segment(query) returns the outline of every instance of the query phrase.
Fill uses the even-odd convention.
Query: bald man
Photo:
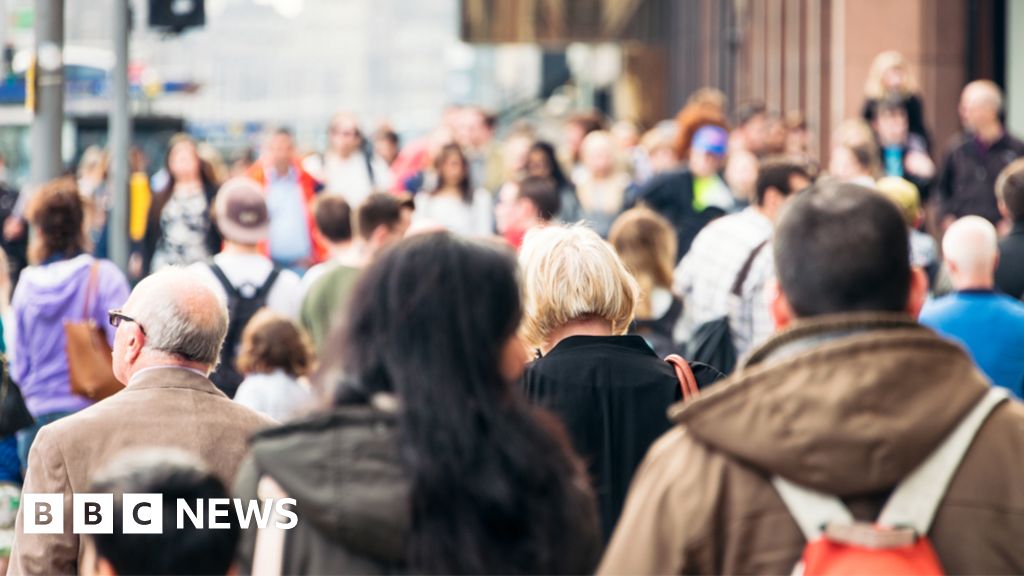
[[[998,239],[995,228],[989,221],[977,216],[966,216],[950,226],[943,239],[943,253],[955,292],[935,300],[928,301],[920,314],[920,322],[964,346],[972,356],[978,366],[996,385],[1004,387],[1021,399],[1024,380],[1024,303],[995,291],[995,272],[999,259]]]
[[[943,227],[947,227],[958,218],[968,215],[980,215],[995,224],[1001,220],[994,189],[996,180],[1000,172],[1016,158],[1024,156],[1024,143],[1007,132],[1002,122],[1003,96],[998,86],[989,80],[980,80],[969,83],[963,90],[959,107],[960,116],[965,132],[947,152],[938,181]]]
[[[207,379],[217,361],[228,323],[226,303],[194,272],[170,267],[139,282],[122,309],[109,311],[110,323],[116,328],[113,350],[113,372],[126,389],[92,406],[41,429],[32,447],[23,490],[22,508],[18,512],[15,540],[11,556],[10,574],[77,574],[84,551],[72,529],[73,494],[87,492],[93,473],[126,449],[177,448],[199,457],[226,485],[230,485],[247,447],[247,438],[257,430],[273,425],[273,421],[231,401]],[[64,525],[61,534],[25,534],[25,515],[37,512],[26,505],[26,496],[39,493],[63,494]]]

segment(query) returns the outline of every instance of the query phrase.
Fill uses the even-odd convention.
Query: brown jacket
[[[125,449],[178,448],[196,454],[229,488],[247,448],[247,439],[253,433],[275,423],[270,419],[231,401],[206,378],[185,369],[160,368],[144,371],[123,391],[82,411],[42,427],[31,449],[23,493],[64,493],[64,535],[23,534],[23,510],[19,510],[9,574],[70,574],[78,572],[82,553],[78,536],[72,533],[72,494],[88,491],[92,475]]]
[[[989,383],[960,348],[902,316],[862,314],[805,321],[756,349],[741,370],[699,400],[672,409],[671,415],[679,424],[652,447],[636,477],[615,534],[599,569],[599,574],[790,574],[805,545],[803,536],[768,480],[772,473],[844,499],[856,519],[874,521],[891,489],[933,450],[985,393]],[[997,406],[979,431],[941,503],[929,535],[947,573],[1024,573],[1024,465],[1024,406],[1014,400]]]

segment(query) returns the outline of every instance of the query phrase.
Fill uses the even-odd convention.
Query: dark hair
[[[164,158],[163,167],[167,175],[166,185],[154,194],[153,201],[148,215],[149,225],[154,226],[158,223],[163,210],[170,200],[176,185],[176,178],[170,167],[170,158],[173,151],[176,147],[182,144],[189,144],[196,153],[196,158],[199,168],[199,176],[204,192],[216,190],[219,185],[213,171],[212,166],[198,155],[198,147],[196,141],[190,136],[184,133],[178,133],[170,138]],[[210,219],[212,219],[213,205],[209,206]]]
[[[554,180],[549,178],[531,176],[523,179],[518,186],[519,192],[517,197],[526,199],[536,207],[539,217],[545,221],[551,221],[561,208],[561,196]]]
[[[1024,221],[1024,159],[1019,159],[1006,166],[1000,174],[996,183],[996,196],[1004,203],[1011,218],[1014,222]]]
[[[347,201],[342,196],[334,194],[326,194],[318,197],[315,204],[314,213],[315,224],[320,233],[332,242],[343,242],[351,239],[353,235],[352,228],[352,218],[351,209]]]
[[[529,148],[528,156],[536,152],[544,155],[545,159],[549,166],[551,178],[555,181],[556,187],[560,190],[565,187],[571,185],[568,179],[565,175],[557,158],[557,154],[553,145],[546,141],[536,141]]]
[[[387,193],[371,193],[357,209],[356,220],[357,232],[362,238],[368,240],[371,236],[374,230],[383,225],[391,229],[401,221],[402,199]]]
[[[280,369],[295,379],[310,373],[314,366],[314,351],[308,336],[301,327],[287,317],[265,308],[257,312],[245,326],[236,364],[238,371],[243,374],[258,373],[269,373]]]
[[[384,139],[390,142],[397,148],[400,143],[400,139],[397,133],[393,130],[387,128],[383,128],[375,132],[373,136],[374,140],[380,139]]]
[[[559,429],[537,415],[500,369],[503,355],[521,320],[521,303],[514,254],[500,244],[462,239],[443,231],[408,238],[387,251],[366,270],[355,288],[337,344],[347,383],[336,396],[338,404],[365,402],[376,393],[396,393],[401,407],[398,416],[403,464],[411,478],[411,521],[407,542],[408,570],[413,573],[564,573],[574,560],[567,551],[576,538],[581,509],[571,503],[580,469]]]
[[[29,256],[32,262],[41,263],[52,257],[59,255],[66,259],[74,257],[91,249],[91,244],[85,232],[85,201],[80,193],[74,178],[61,178],[49,182],[36,192],[32,198],[26,211],[29,222],[37,229],[38,234],[30,240]]]
[[[906,99],[898,92],[889,92],[875,104],[875,115],[876,119],[882,112],[899,112],[907,117]]]
[[[801,176],[811,181],[808,170],[803,163],[784,157],[767,158],[760,163],[756,183],[756,204],[762,207],[768,188],[775,188],[785,197],[799,190],[791,190],[791,178],[795,176]]]
[[[114,505],[111,511],[114,527],[112,534],[91,534],[98,557],[109,562],[117,574],[179,574],[183,575],[226,574],[232,565],[240,533],[234,514],[230,514],[226,521],[230,527],[226,529],[201,529],[186,521],[182,529],[178,529],[176,519],[178,499],[183,499],[193,506],[213,498],[229,498],[228,491],[219,479],[188,456],[177,451],[154,450],[133,455],[131,459],[124,457],[97,476],[90,488],[93,493],[114,493]],[[163,503],[162,534],[123,534],[123,494],[161,494]]]
[[[286,126],[280,125],[282,126],[277,126],[272,129],[269,134],[271,136],[286,136],[291,139],[294,139],[294,134],[292,130]]]
[[[735,114],[737,127],[742,127],[758,116],[765,116],[767,113],[767,107],[762,101],[754,100],[745,103],[738,108]]]
[[[470,178],[470,168],[469,163],[461,147],[458,144],[450,143],[443,146],[435,161],[435,169],[437,173],[437,184],[431,195],[441,190],[445,185],[442,168],[448,157],[454,155],[458,157],[462,164],[463,168],[463,174],[462,178],[456,185],[464,202],[468,203],[472,203],[472,192]]]
[[[848,183],[829,182],[816,185],[795,198],[784,208],[776,230],[773,249],[780,287],[795,315],[799,317],[858,311],[882,311],[899,312],[905,310],[909,293],[911,275],[907,226],[901,214],[893,203],[872,189]]]

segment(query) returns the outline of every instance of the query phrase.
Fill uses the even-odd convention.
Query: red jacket
[[[292,167],[298,175],[299,184],[303,192],[305,202],[304,207],[307,219],[307,225],[310,236],[310,244],[312,248],[311,258],[314,263],[322,262],[326,257],[326,247],[319,243],[314,232],[316,227],[313,209],[317,188],[317,181],[304,170],[298,162],[293,161]],[[252,165],[246,175],[266,187],[266,175],[264,165],[261,161]],[[269,241],[264,241],[261,245],[263,252],[269,256]],[[270,214],[271,219],[274,214]]]

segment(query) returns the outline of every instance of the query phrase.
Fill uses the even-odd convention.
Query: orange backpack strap
[[[682,391],[683,401],[695,399],[700,395],[698,383],[687,361],[681,356],[677,354],[671,354],[665,358],[666,362],[673,366]]]

